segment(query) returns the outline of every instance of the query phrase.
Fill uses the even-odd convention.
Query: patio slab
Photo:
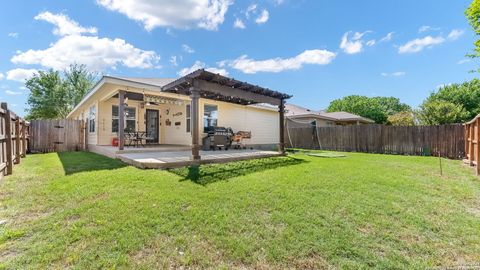
[[[115,148],[107,146],[97,146],[93,147],[90,147],[90,151],[100,154],[119,159],[128,164],[145,169],[163,169],[180,167],[200,164],[217,163],[221,163],[251,159],[278,156],[282,156],[279,152],[273,151],[253,150],[249,149],[245,150],[236,150],[204,151],[200,151],[201,159],[202,160],[196,161],[191,160],[191,150],[185,150],[185,146],[175,148],[174,146],[145,149],[131,149],[135,151],[119,151]],[[174,151],[173,149],[177,149],[179,151]]]

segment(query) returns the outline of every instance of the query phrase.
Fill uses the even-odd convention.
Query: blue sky
[[[475,60],[470,61],[464,57],[473,47],[474,36],[463,14],[470,0],[411,0],[393,1],[367,0],[361,1],[333,0],[267,0],[251,1],[217,0],[138,0],[32,1],[17,0],[4,2],[0,14],[0,99],[11,104],[16,112],[23,114],[28,93],[22,81],[37,69],[62,69],[72,62],[82,63],[104,74],[143,77],[176,77],[199,67],[226,74],[232,77],[294,95],[291,102],[314,109],[326,108],[331,100],[352,94],[372,96],[395,96],[411,106],[418,106],[426,96],[440,85],[465,81],[477,76],[468,71],[477,68]]]

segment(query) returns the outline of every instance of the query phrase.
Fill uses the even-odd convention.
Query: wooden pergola
[[[240,81],[204,70],[200,69],[192,73],[182,77],[162,87],[161,91],[166,92],[191,96],[191,110],[192,160],[200,160],[199,129],[199,99],[202,98],[244,105],[249,105],[265,103],[278,106],[279,118],[279,151],[285,154],[284,123],[285,101],[292,96],[248,83]],[[124,146],[124,127],[125,91],[120,90],[118,95],[119,99],[119,149],[122,150]]]

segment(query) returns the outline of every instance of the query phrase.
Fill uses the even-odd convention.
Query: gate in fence
[[[60,152],[69,151],[78,151],[85,150],[87,143],[85,139],[86,128],[84,122],[80,120],[72,120],[62,119],[60,120],[33,120],[30,124],[30,136],[31,138],[30,151],[34,153]]]
[[[375,125],[359,125],[324,127],[316,127],[308,124],[300,125],[298,123],[292,124],[287,120],[285,135],[288,147],[353,152],[379,153],[388,154],[419,155],[429,156],[432,155],[445,157],[455,159],[462,159],[465,155],[465,136],[464,127],[460,124],[433,126],[397,126]]]

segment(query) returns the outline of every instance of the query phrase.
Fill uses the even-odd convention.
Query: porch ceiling
[[[232,103],[246,105],[258,103],[268,103],[276,105],[280,105],[281,101],[291,98],[292,96],[255,85],[237,80],[207,71],[203,69],[200,69],[194,72],[172,82],[162,87],[162,91],[181,94],[190,95],[190,87],[195,87],[199,89],[202,98],[217,100]]]

